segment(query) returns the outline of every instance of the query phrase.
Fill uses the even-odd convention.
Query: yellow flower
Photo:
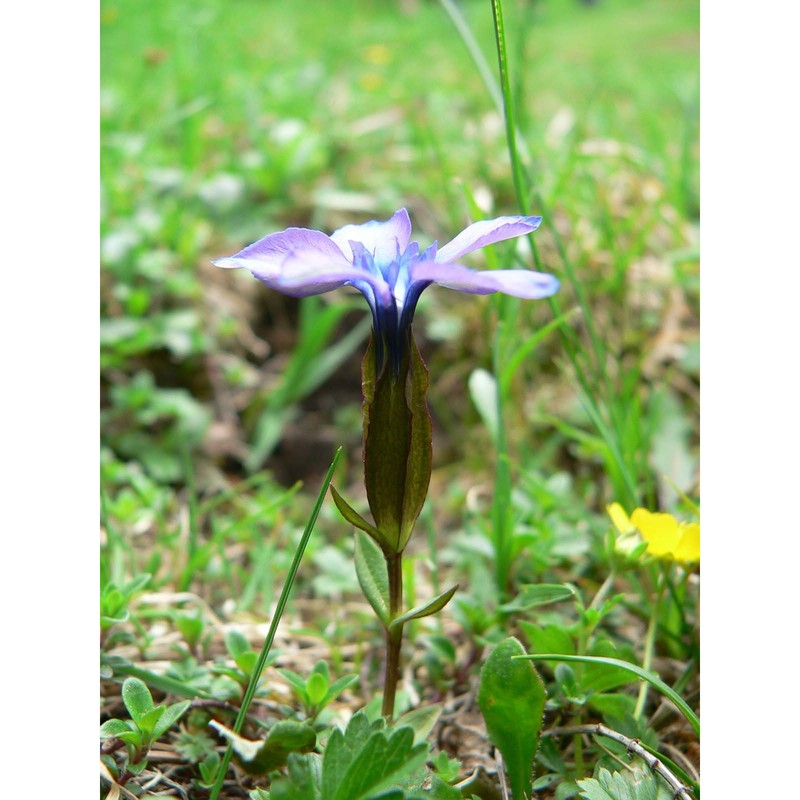
[[[607,511],[611,518],[613,523],[619,532],[623,534],[628,532],[634,527],[630,519],[620,504],[615,502],[607,506]]]
[[[671,558],[681,562],[695,562],[700,560],[700,528],[698,523],[678,522],[672,515],[664,513],[654,513],[642,508],[635,509],[629,518],[622,507],[617,502],[606,507],[615,526],[623,538],[635,529],[647,543],[647,553],[659,558]]]

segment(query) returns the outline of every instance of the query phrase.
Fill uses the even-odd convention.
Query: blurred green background
[[[236,542],[262,537],[248,519],[303,521],[308,506],[301,491],[290,503],[281,488],[302,479],[312,491],[339,443],[348,453],[337,482],[358,498],[360,473],[360,358],[370,325],[363,298],[343,291],[298,302],[268,290],[247,274],[216,269],[209,261],[290,224],[331,231],[343,224],[387,217],[402,205],[409,209],[419,241],[447,241],[475,218],[517,212],[502,115],[443,5],[432,1],[295,3],[248,0],[106,0],[102,4],[102,220],[101,339],[103,503],[110,544],[106,575],[146,571],[183,586],[224,569],[198,542],[207,538],[229,561]],[[570,0],[515,1],[504,4],[517,115],[531,174],[546,221],[534,238],[543,268],[563,280],[558,302],[582,351],[576,361],[556,332],[534,339],[555,314],[547,303],[517,303],[513,310],[515,341],[530,344],[509,382],[505,411],[519,531],[538,530],[536,568],[584,554],[606,526],[602,506],[611,500],[674,509],[681,491],[698,494],[698,3],[694,0],[606,0],[590,5]],[[498,317],[496,301],[431,288],[420,304],[414,327],[430,369],[435,461],[427,524],[438,531],[463,526],[464,509],[481,508],[495,468],[479,369],[493,369],[491,348]],[[458,5],[494,75],[496,60],[490,3],[471,0]],[[259,558],[275,558],[274,541],[243,559],[241,576],[227,573],[220,598],[248,585],[249,600],[260,590],[247,575]],[[471,266],[531,266],[530,254],[511,244],[469,257]],[[338,550],[327,548],[320,580],[331,591],[354,585]],[[247,506],[219,506],[237,488],[257,491]],[[225,529],[227,517],[208,518],[212,507],[225,508],[245,527]],[[189,514],[190,554],[205,553],[201,562],[186,563],[184,515]],[[347,527],[324,515],[321,524],[344,535]]]

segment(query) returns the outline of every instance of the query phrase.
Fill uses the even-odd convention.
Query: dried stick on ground
[[[643,760],[650,768],[664,779],[673,791],[675,800],[694,800],[688,789],[661,761],[642,746],[638,740],[632,739],[602,724],[586,725],[570,726],[554,729],[543,734],[544,736],[587,735],[597,735],[612,739],[624,745],[628,753],[634,754]]]

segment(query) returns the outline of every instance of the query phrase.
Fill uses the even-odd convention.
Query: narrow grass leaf
[[[621,668],[646,681],[672,701],[681,712],[690,724],[699,738],[700,732],[700,721],[696,714],[681,696],[657,675],[634,664],[618,659],[608,657],[581,655],[542,654],[520,656],[519,659],[523,659],[604,664]]]
[[[161,691],[191,699],[198,697],[206,699],[212,699],[213,695],[210,691],[183,682],[136,666],[124,658],[117,656],[105,657],[115,674],[138,678],[150,686]]]
[[[571,320],[580,313],[580,309],[576,307],[561,314],[538,330],[515,349],[513,353],[508,357],[500,375],[500,385],[504,394],[508,393],[512,379],[516,372],[540,342],[544,340],[549,334]]]
[[[324,480],[313,509],[295,553],[273,616],[267,636],[255,668],[252,673],[240,709],[233,726],[233,732],[237,734],[240,732],[257,687],[277,631],[278,625],[285,609],[301,561],[334,474],[336,467],[341,456],[342,448],[338,447]],[[232,754],[232,746],[229,742],[218,773],[216,781],[210,793],[210,800],[218,800]]]

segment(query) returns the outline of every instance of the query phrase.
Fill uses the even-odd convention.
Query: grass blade
[[[549,654],[538,654],[534,655],[517,656],[523,658],[538,660],[592,663],[598,663],[618,667],[626,670],[646,681],[661,692],[674,703],[690,724],[698,737],[700,736],[700,722],[698,717],[682,697],[671,687],[662,680],[657,674],[643,669],[637,665],[622,660],[609,657],[577,655]]]
[[[324,480],[311,515],[296,550],[272,619],[269,630],[255,667],[251,675],[240,709],[233,726],[234,734],[240,732],[257,687],[272,645],[301,561],[332,479],[342,451],[341,445],[337,450]],[[210,800],[218,800],[224,778],[232,756],[233,745],[229,742],[217,774],[216,780],[210,795]]]
[[[516,126],[508,63],[507,50],[501,0],[492,0],[492,8],[494,20],[501,88],[502,93],[507,142],[511,162],[514,185],[518,204],[523,213],[527,213],[526,209],[528,204],[525,176],[516,140]]]

